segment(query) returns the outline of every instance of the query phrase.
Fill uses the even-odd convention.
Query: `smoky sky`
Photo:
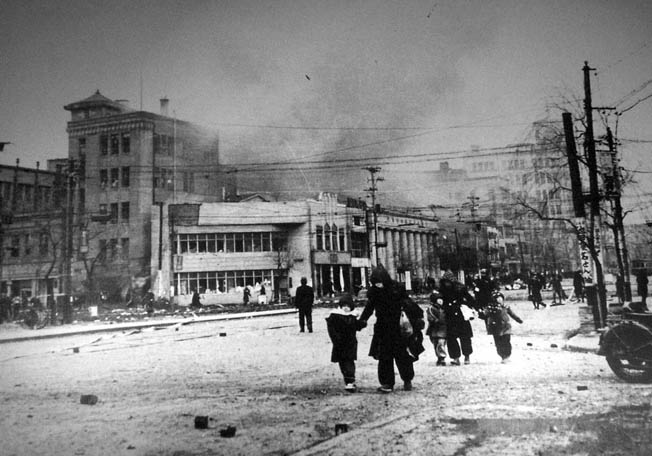
[[[501,0],[411,1],[353,0],[347,1],[243,0],[201,1],[143,0],[1,0],[0,51],[4,62],[0,87],[0,140],[14,142],[0,158],[2,164],[13,164],[16,157],[26,166],[67,155],[65,104],[87,97],[98,89],[111,99],[127,99],[133,108],[157,112],[159,97],[169,97],[171,115],[209,127],[219,135],[223,160],[237,169],[243,191],[265,189],[272,181],[285,197],[295,192],[334,191],[364,196],[368,174],[359,168],[380,162],[385,180],[378,186],[385,196],[408,202],[416,195],[428,199],[428,169],[436,169],[438,162],[391,164],[381,158],[469,149],[471,145],[493,147],[528,140],[531,122],[545,117],[560,100],[559,93],[572,99],[582,97],[582,65],[586,59],[598,70],[594,80],[595,102],[608,106],[648,80],[652,71],[652,44],[648,44],[652,5],[647,1],[565,0]],[[646,102],[619,119],[619,135],[631,139],[647,139],[652,102]],[[634,166],[646,166],[640,143],[623,143],[623,153]],[[319,160],[342,165],[317,172],[310,162]],[[302,169],[283,170],[278,162],[306,163]],[[356,158],[371,158],[367,164],[344,162]]]

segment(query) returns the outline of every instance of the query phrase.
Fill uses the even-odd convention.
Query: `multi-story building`
[[[69,156],[73,164],[75,183],[73,187],[75,208],[73,226],[81,231],[74,238],[74,252],[80,252],[73,263],[73,293],[82,293],[82,280],[86,283],[86,292],[97,293],[102,286],[108,292],[116,293],[120,289],[124,294],[135,278],[150,278],[152,205],[180,202],[226,201],[236,194],[234,174],[228,174],[220,162],[219,139],[217,134],[190,123],[178,120],[168,115],[168,99],[161,100],[161,114],[130,109],[124,102],[112,100],[97,92],[91,96],[63,107],[72,114],[67,126],[69,138]]]
[[[193,290],[198,290],[204,303],[232,303],[241,301],[244,286],[252,287],[254,300],[263,284],[269,296],[279,299],[292,296],[302,277],[308,278],[318,296],[327,296],[344,292],[354,293],[368,285],[369,269],[372,265],[370,249],[378,248],[380,263],[386,267],[394,280],[405,281],[410,278],[425,280],[428,274],[436,274],[439,268],[435,249],[436,223],[430,219],[403,214],[383,212],[377,219],[376,227],[371,225],[366,207],[353,201],[339,202],[336,195],[323,193],[317,199],[277,202],[252,201],[233,203],[174,204],[153,208],[152,245],[160,245],[152,254],[152,271],[161,270],[158,295],[172,295],[178,304],[189,305]],[[379,235],[378,246],[373,241],[375,228]]]
[[[0,293],[12,297],[30,298],[37,297],[45,304],[47,295],[56,296],[61,294],[63,271],[63,264],[61,260],[61,248],[64,241],[64,226],[66,191],[64,170],[61,161],[55,160],[48,161],[48,169],[31,168],[20,167],[18,159],[15,167],[0,165]]]

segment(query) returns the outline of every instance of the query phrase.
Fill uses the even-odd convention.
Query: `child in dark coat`
[[[356,392],[355,375],[355,362],[357,358],[357,341],[356,332],[364,327],[364,323],[358,321],[355,311],[355,303],[350,295],[346,294],[340,298],[337,308],[333,310],[326,319],[328,334],[333,344],[331,356],[331,362],[338,362],[343,377],[346,392]]]
[[[427,311],[428,326],[426,333],[429,337],[434,347],[437,358],[437,366],[446,366],[446,336],[447,338],[445,313],[443,307],[443,300],[437,291],[434,291],[430,297],[431,304]]]
[[[512,352],[511,337],[512,332],[511,328],[510,317],[520,324],[524,321],[513,312],[510,307],[504,304],[504,296],[499,293],[493,295],[492,301],[486,308],[482,310],[480,315],[485,321],[488,334],[493,336],[497,352],[502,359],[502,363],[508,363]]]

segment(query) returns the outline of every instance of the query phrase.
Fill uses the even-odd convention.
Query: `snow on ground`
[[[480,321],[474,321],[474,353],[471,366],[437,367],[431,344],[416,366],[415,390],[406,393],[399,388],[390,395],[377,394],[376,362],[367,356],[373,325],[359,333],[358,394],[345,394],[337,365],[330,362],[330,345],[324,321],[329,309],[314,309],[315,333],[299,333],[296,314],[280,316],[75,336],[0,345],[1,378],[0,384],[2,455],[142,455],[371,454],[507,454],[562,454],[579,439],[599,441],[596,430],[578,430],[566,420],[589,413],[604,413],[611,405],[650,403],[650,387],[622,384],[610,373],[602,357],[561,351],[564,333],[578,327],[577,308],[574,304],[534,312],[528,302],[511,303],[526,324],[515,324],[513,364],[502,365]],[[490,426],[497,417],[519,425],[500,433]],[[200,415],[210,417],[208,430],[194,429],[194,417]],[[79,404],[82,394],[98,395],[97,405]],[[229,424],[237,428],[234,438],[221,437],[219,431]],[[532,430],[525,426],[533,420],[546,420],[542,430]],[[349,432],[335,436],[335,424],[346,423]],[[577,385],[588,386],[580,392]]]

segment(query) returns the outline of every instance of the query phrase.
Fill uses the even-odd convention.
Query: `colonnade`
[[[378,261],[384,265],[392,278],[397,279],[399,271],[411,270],[412,278],[418,278],[422,280],[429,276],[435,278],[440,275],[439,259],[436,240],[436,233],[385,228],[378,227],[378,240],[381,244],[386,243],[386,247],[378,249]]]

